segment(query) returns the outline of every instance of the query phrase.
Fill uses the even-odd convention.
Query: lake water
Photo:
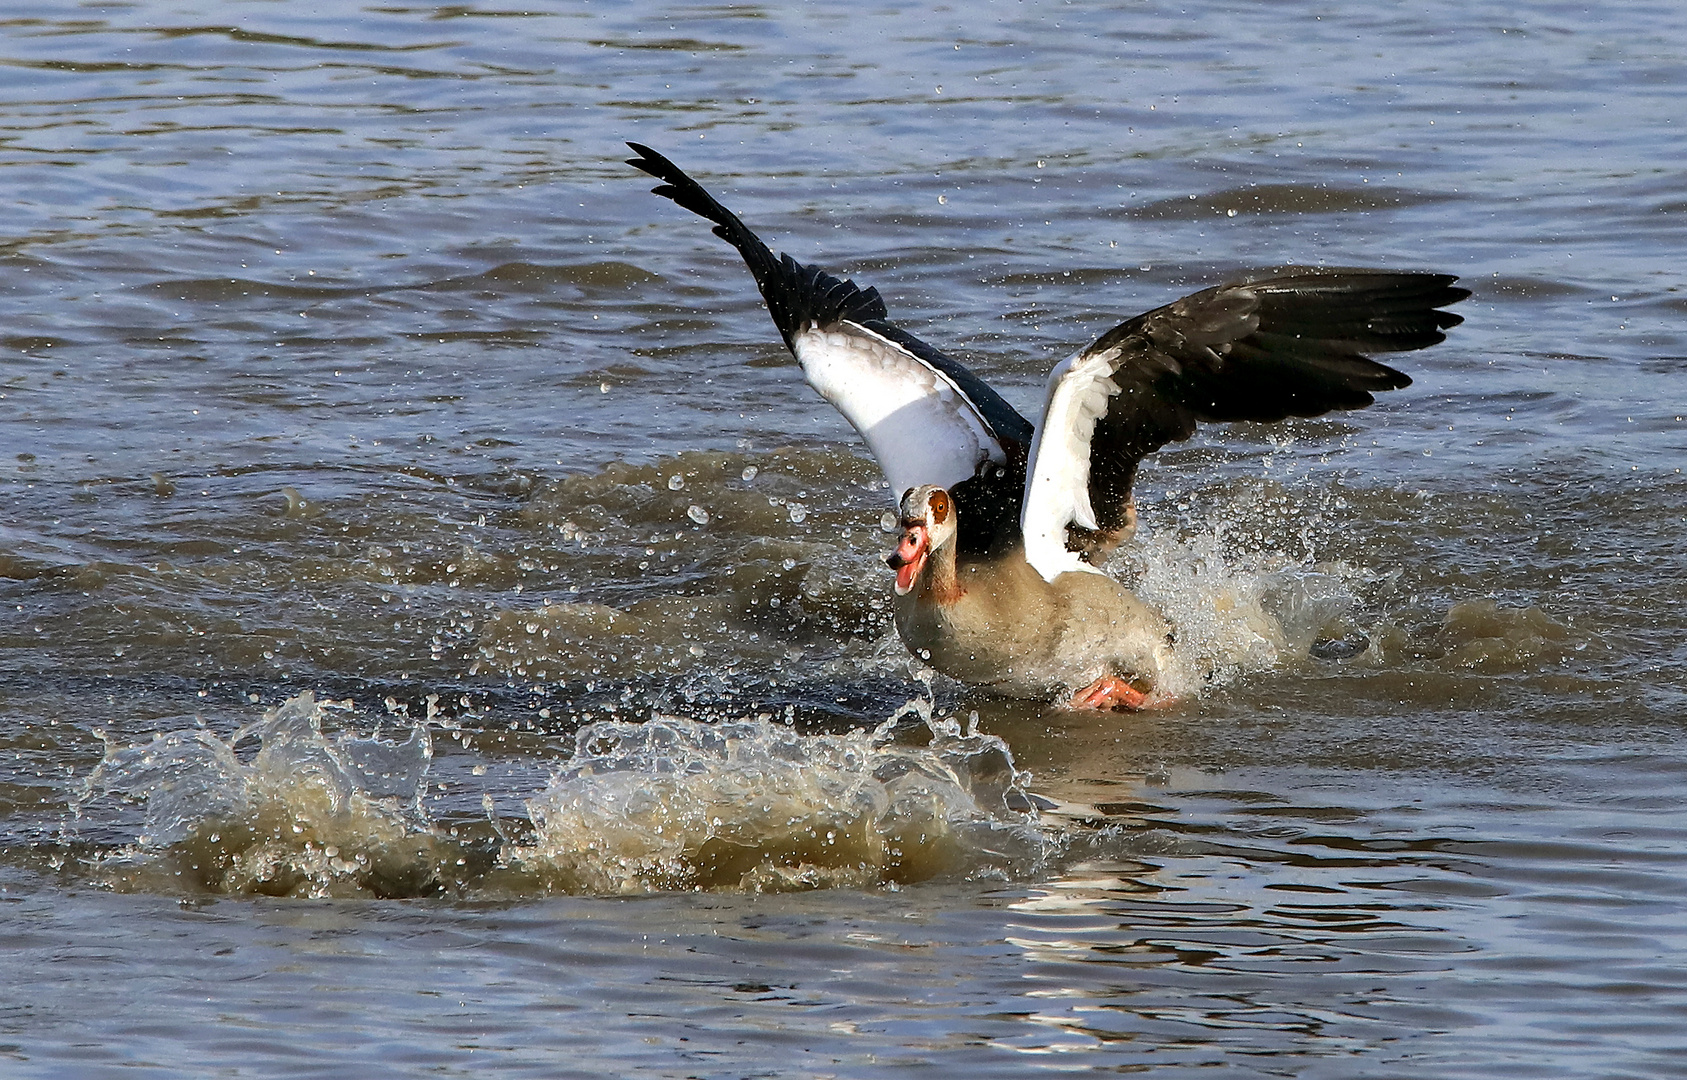
[[[1081,1072],[1320,1077],[1687,1076],[1687,137],[1687,25],[1674,5],[1101,3],[377,6],[14,1],[0,18],[0,539],[0,1076],[1010,1076]],[[622,163],[628,138],[674,157],[777,247],[882,290],[899,325],[959,355],[1032,416],[1049,366],[1120,319],[1245,270],[1295,262],[1456,272],[1474,292],[1447,343],[1397,360],[1416,382],[1364,412],[1289,425],[1217,428],[1155,457],[1141,478],[1142,535],[1115,567],[1174,619],[1192,698],[1149,715],[1093,717],[971,695],[914,664],[889,628],[885,489],[857,437],[801,380],[734,253]]]

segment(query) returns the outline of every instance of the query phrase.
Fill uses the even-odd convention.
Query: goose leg
[[[1067,704],[1067,708],[1082,709],[1138,711],[1148,706],[1148,695],[1138,690],[1124,679],[1114,675],[1108,675],[1100,678],[1073,695]]]

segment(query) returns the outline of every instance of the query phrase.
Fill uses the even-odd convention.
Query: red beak
[[[896,595],[905,595],[911,590],[925,564],[929,550],[927,534],[924,525],[911,525],[906,529],[896,550],[886,557],[886,562],[896,573]]]

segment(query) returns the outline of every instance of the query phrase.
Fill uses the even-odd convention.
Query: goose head
[[[903,496],[900,506],[899,519],[902,535],[896,550],[886,556],[886,562],[896,573],[895,591],[899,596],[908,594],[921,578],[934,554],[948,550],[952,546],[957,534],[956,510],[953,499],[946,490],[935,485],[922,485],[909,489]]]

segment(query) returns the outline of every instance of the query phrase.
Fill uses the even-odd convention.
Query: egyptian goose
[[[703,217],[745,259],[779,331],[812,385],[860,431],[900,500],[901,543],[886,560],[895,572],[895,623],[905,646],[938,670],[962,682],[1009,696],[1053,700],[1074,708],[1135,709],[1162,703],[1172,637],[1166,621],[1097,566],[1135,527],[1132,484],[1139,460],[1168,442],[1187,439],[1201,421],[1273,421],[1369,406],[1375,392],[1408,387],[1409,377],[1360,353],[1416,350],[1438,343],[1462,318],[1440,309],[1470,295],[1442,273],[1296,268],[1205,289],[1122,323],[1052,369],[1041,426],[1034,427],[970,370],[891,323],[879,294],[772,252],[753,232],[668,159],[641,144],[628,144],[638,156],[627,163],[663,181],[652,191]]]

